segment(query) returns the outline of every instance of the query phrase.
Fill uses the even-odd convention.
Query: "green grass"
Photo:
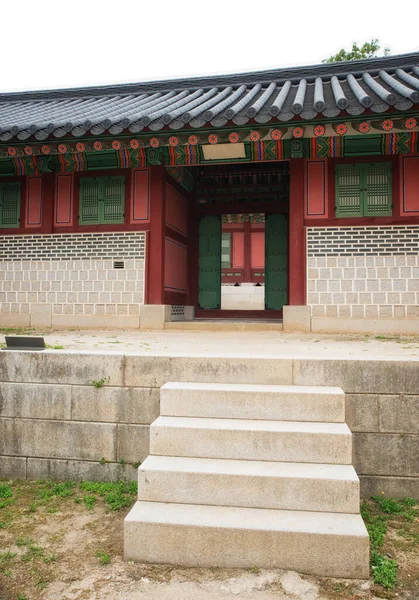
[[[64,346],[58,344],[54,345],[52,345],[45,343],[45,348],[47,349],[51,349],[60,350],[64,349]]]
[[[393,559],[391,559],[379,553],[376,550],[372,550],[371,555],[371,565],[373,577],[375,582],[390,590],[393,589],[397,582],[397,562]]]
[[[10,486],[6,484],[0,483],[0,498],[4,499],[5,498],[9,498],[13,496],[13,492]]]
[[[109,554],[102,551],[98,551],[96,554],[99,560],[99,563],[104,566],[109,564],[111,560],[111,558]]]
[[[125,482],[121,481],[116,483],[104,482],[82,482],[79,486],[81,490],[95,494],[103,498],[106,504],[111,511],[116,511],[132,505],[133,499],[137,492],[137,484],[134,482]]]
[[[376,583],[390,590],[394,588],[397,582],[397,561],[379,552],[385,542],[385,538],[389,524],[389,520],[393,519],[402,519],[409,523],[413,523],[419,512],[414,508],[416,503],[413,498],[395,499],[383,496],[374,496],[371,498],[372,502],[363,502],[361,506],[361,515],[365,523],[370,538],[371,548],[371,565],[372,575]],[[414,544],[419,542],[419,535],[414,532],[410,532],[408,524],[405,528],[399,529],[398,534],[412,542]]]

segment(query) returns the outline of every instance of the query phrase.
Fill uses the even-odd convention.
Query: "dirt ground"
[[[261,570],[256,566],[249,570],[187,569],[178,567],[128,563],[123,561],[123,520],[134,500],[136,493],[135,484],[30,482],[0,480],[0,600],[227,600],[233,598],[244,598],[249,600],[366,600],[379,598],[419,600],[419,508],[396,503],[387,515],[373,502],[364,505],[364,513],[370,521],[374,537],[387,528],[380,552],[397,561],[398,581],[391,591],[373,581],[322,579],[290,572]]]

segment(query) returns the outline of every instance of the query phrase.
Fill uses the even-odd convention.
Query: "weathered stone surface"
[[[346,394],[345,398],[346,408],[346,422],[352,432],[378,432],[379,428],[379,395],[373,394]]]
[[[150,426],[150,454],[156,455],[229,459],[255,460],[333,464],[352,464],[352,435],[345,423],[321,423],[228,419],[168,417],[160,417]]]
[[[72,460],[28,458],[27,473],[27,479],[50,479],[54,480],[93,481],[114,481],[123,480],[132,481],[137,479],[137,470],[130,465],[123,466],[118,463],[106,463],[102,464],[98,462]]]
[[[276,511],[276,518],[272,518],[272,510],[246,508],[174,504],[154,502],[137,502],[125,520],[124,549],[125,559],[143,562],[177,564],[189,567],[212,567],[251,568],[252,564],[264,568],[283,568],[323,576],[365,578],[369,577],[369,538],[360,515],[352,515],[298,511]]]
[[[388,394],[415,394],[419,388],[419,360],[367,360],[301,359],[295,359],[294,364],[294,385],[325,385],[341,387],[345,393]]]
[[[199,383],[187,383],[169,382],[160,389],[160,414],[168,416],[202,417],[250,419],[325,422],[345,422],[345,396],[341,388],[335,388],[315,386],[276,386],[243,384]]]
[[[169,381],[183,381],[207,383],[215,382],[224,383],[259,383],[283,385],[292,384],[292,359],[263,359],[228,357],[188,357],[146,356],[126,355],[125,385],[139,387],[160,387]]]
[[[159,389],[153,388],[104,387],[100,388],[81,386],[72,386],[72,420],[107,422],[139,424],[151,424],[159,415]]]
[[[361,498],[369,498],[373,495],[380,495],[384,492],[387,497],[403,498],[410,497],[417,499],[419,499],[419,477],[400,477],[361,475],[360,477],[361,491]]]
[[[419,477],[419,435],[403,434],[353,433],[354,445],[354,465],[356,470],[359,475],[381,475]]]
[[[30,304],[30,322],[32,327],[51,327],[52,323],[52,304],[40,304]]]
[[[135,425],[119,424],[117,427],[117,460],[120,461],[122,460],[127,463],[134,463],[141,462],[149,455],[149,436],[150,428],[146,425]]]
[[[287,463],[249,460],[228,460],[159,456],[148,456],[139,468],[138,475],[138,500],[191,504],[251,507],[258,508],[328,512],[359,513],[359,480],[352,466],[298,463],[292,462]]]
[[[71,458],[98,461],[103,457],[108,460],[116,461],[116,425],[110,424],[63,421],[0,418],[0,454],[17,456],[55,458]]]
[[[109,379],[108,385],[119,386],[123,385],[124,365],[124,356],[120,354],[114,354],[79,352],[58,352],[53,351],[33,352],[25,352],[1,351],[0,356],[0,381],[13,382],[67,384],[88,385],[90,380]]]
[[[283,329],[287,332],[310,332],[311,328],[311,306],[289,306],[285,305],[283,308]]]
[[[32,419],[60,419],[69,420],[71,417],[71,386],[65,385],[51,385],[24,383],[0,383],[0,417],[16,417]]]
[[[379,424],[381,432],[419,433],[419,396],[393,395],[384,395],[380,397],[380,407]]]
[[[0,478],[26,479],[26,458],[22,457],[6,456],[0,456]]]

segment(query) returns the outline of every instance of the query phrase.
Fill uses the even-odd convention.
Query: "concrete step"
[[[261,508],[272,509],[350,513],[359,513],[359,480],[353,467],[348,465],[335,465],[275,462],[158,456],[149,456],[140,466],[138,474],[138,499],[144,501]]]
[[[343,390],[338,387],[261,385],[225,383],[193,383],[169,382],[160,389],[160,414],[166,416],[205,417],[240,419],[256,419],[323,422],[345,422],[345,396]]]
[[[287,421],[250,420],[176,417],[158,417],[150,427],[150,454],[154,455],[253,460],[337,464],[352,464],[352,439],[350,430],[345,423],[308,423]]]
[[[220,320],[207,319],[201,320],[197,319],[192,321],[179,321],[165,322],[165,329],[177,330],[206,331],[242,331],[247,332],[270,331],[283,331],[283,325],[282,321],[271,320],[265,321],[227,320],[226,319]]]
[[[141,562],[174,564],[189,567],[205,567],[248,568],[252,567],[289,569],[320,576],[352,578],[369,578],[369,538],[360,515],[260,509],[163,503],[138,501],[125,519],[125,531],[124,535],[125,559]]]

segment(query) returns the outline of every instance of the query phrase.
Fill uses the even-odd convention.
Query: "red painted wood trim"
[[[307,160],[306,165],[305,205],[305,217],[308,219],[327,218],[328,214],[327,197],[327,163],[323,160]]]
[[[131,180],[132,182],[131,189],[130,223],[133,224],[148,222],[149,220],[149,204],[150,192],[149,169],[132,169]]]
[[[306,278],[305,259],[304,205],[304,182],[305,176],[304,159],[290,159],[290,184],[289,213],[289,292],[288,305],[306,305],[305,282]]]
[[[167,236],[164,241],[165,245],[165,267],[164,280],[165,292],[187,293],[187,246],[185,243],[181,243]]]
[[[58,227],[66,226],[71,228],[73,225],[73,209],[74,187],[74,174],[56,174],[55,199],[55,208],[54,225]]]
[[[188,202],[184,195],[175,190],[171,185],[166,185],[166,205],[165,209],[166,219],[166,225],[180,234],[187,235],[188,217]]]
[[[147,302],[150,304],[164,304],[165,300],[164,281],[164,263],[165,245],[164,241],[165,233],[165,199],[166,173],[164,167],[159,166],[155,166],[150,168],[150,230],[149,241],[147,251],[149,255],[149,261],[147,277],[148,287],[148,298]]]
[[[401,175],[400,179],[401,185],[401,191],[400,214],[403,216],[419,216],[419,156],[406,156],[401,158]]]
[[[43,181],[41,176],[32,176],[27,179],[26,193],[25,228],[40,228],[42,224],[42,208],[43,186]]]
[[[166,225],[165,228],[165,237],[170,238],[183,244],[188,244],[188,239],[186,236],[179,233],[175,231]]]
[[[42,203],[43,207],[42,214],[42,225],[41,232],[45,234],[49,234],[53,233],[55,208],[54,204],[55,190],[55,174],[53,173],[43,174],[43,186]]]
[[[165,291],[165,299],[164,304],[183,306],[188,305],[187,300],[187,294],[185,293],[179,293],[171,291]]]

